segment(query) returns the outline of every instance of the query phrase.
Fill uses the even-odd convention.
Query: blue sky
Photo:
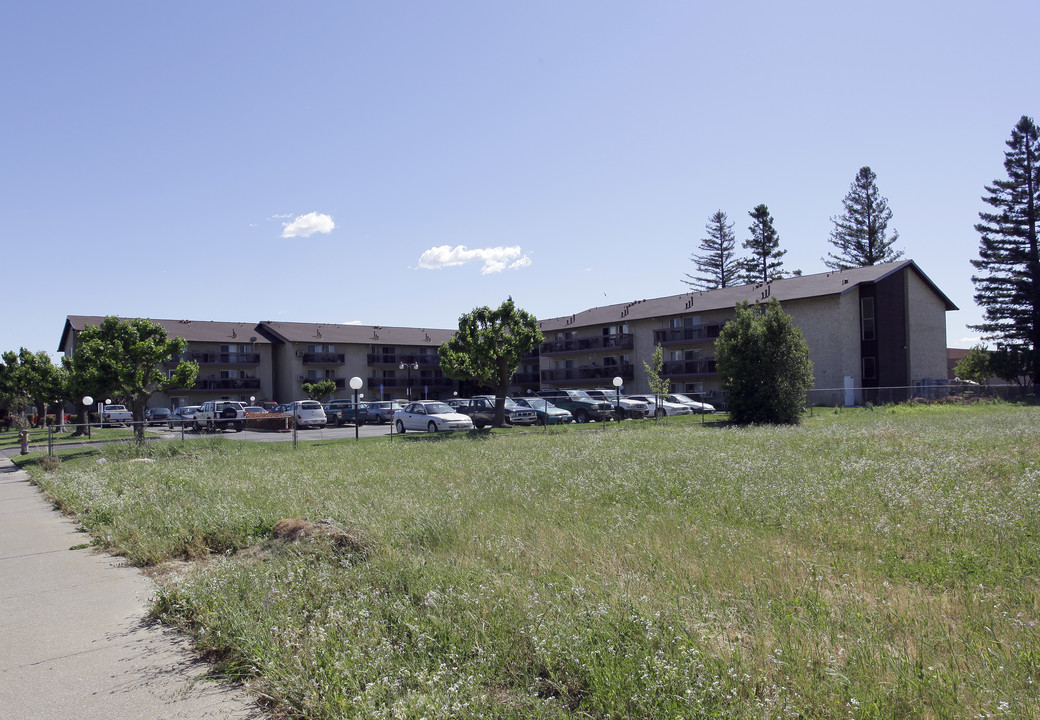
[[[1036,0],[985,3],[565,2],[303,2],[43,2],[0,6],[0,61],[4,106],[0,119],[0,207],[3,211],[4,320],[0,320],[0,349],[56,350],[65,316],[83,314],[249,321],[311,321],[454,328],[459,315],[479,305],[497,306],[508,295],[537,317],[554,317],[605,304],[680,293],[710,215],[722,208],[744,241],[752,207],[765,202],[774,217],[788,269],[822,273],[832,222],[859,167],[869,165],[890,205],[901,248],[962,309],[947,315],[949,345],[967,347],[975,341],[970,259],[978,255],[977,218],[985,185],[1002,176],[1004,144],[1021,115],[1037,116],[1035,34],[1040,8]]]

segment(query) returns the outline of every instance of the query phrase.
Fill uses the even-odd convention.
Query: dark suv
[[[608,421],[613,419],[614,413],[614,407],[611,403],[595,399],[582,390],[547,389],[536,392],[538,396],[549,400],[555,405],[571,412],[575,422],[582,423],[593,421]]]

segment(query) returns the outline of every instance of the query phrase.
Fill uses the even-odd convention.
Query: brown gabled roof
[[[260,332],[266,334],[270,341],[284,343],[336,343],[359,344],[382,344],[400,346],[428,346],[437,347],[454,336],[455,330],[339,324],[263,321],[257,327]]]
[[[744,300],[751,302],[766,301],[773,296],[781,302],[846,293],[864,282],[876,282],[907,267],[913,270],[943,301],[948,312],[958,309],[916,265],[913,261],[908,260],[852,269],[779,279],[768,283],[755,283],[707,291],[695,291],[682,294],[594,308],[572,315],[542,320],[539,324],[540,329],[547,332],[592,325],[628,322],[634,320],[731,309]]]
[[[190,342],[239,343],[258,343],[269,344],[269,340],[259,333],[257,323],[156,319],[149,319],[153,322],[162,326],[170,337],[182,338]],[[69,335],[73,331],[78,332],[88,325],[97,326],[104,320],[105,316],[77,316],[71,315],[67,317],[58,348],[59,353],[63,351]],[[125,320],[129,318],[119,318]]]

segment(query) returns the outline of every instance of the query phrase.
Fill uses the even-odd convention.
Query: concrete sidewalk
[[[146,604],[153,591],[151,582],[136,569],[122,566],[119,559],[87,549],[69,549],[89,541],[76,525],[53,510],[27,478],[7,457],[0,456],[0,720],[43,720],[146,719],[259,718],[263,715],[244,693],[204,679],[208,667],[194,659],[181,636],[146,620]]]

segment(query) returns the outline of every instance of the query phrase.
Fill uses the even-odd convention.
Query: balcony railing
[[[717,338],[724,323],[718,324],[660,330],[654,330],[654,344],[665,345],[711,340]]]
[[[712,358],[704,359],[681,361],[667,361],[662,364],[662,376],[674,379],[696,375],[702,375],[715,374],[717,371],[716,361]]]
[[[197,380],[193,386],[187,389],[187,392],[229,390],[254,390],[261,388],[261,382],[260,378],[236,378],[228,379],[222,378],[218,379],[210,378]]]
[[[540,375],[539,371],[533,371],[531,372],[516,372],[512,377],[512,384],[523,385],[537,385],[540,379]]]
[[[548,355],[571,352],[580,352],[590,350],[621,349],[632,349],[634,345],[634,337],[631,333],[576,338],[548,341],[539,346],[539,354]]]
[[[625,380],[634,380],[634,366],[630,364],[622,365],[594,366],[584,366],[569,368],[542,370],[540,374],[542,382],[552,382],[556,383],[565,381],[595,383],[609,382],[612,378],[620,376]]]
[[[303,364],[319,364],[324,365],[343,364],[345,361],[345,353],[323,352],[304,352],[302,356]]]
[[[369,366],[379,365],[398,366],[402,363],[412,364],[418,363],[420,368],[434,368],[439,367],[439,359],[438,355],[407,353],[368,353],[367,360]]]
[[[202,365],[255,365],[260,363],[260,353],[231,353],[209,352],[190,352],[178,357],[173,358],[165,364],[170,365],[177,365],[182,360],[195,361]]]

